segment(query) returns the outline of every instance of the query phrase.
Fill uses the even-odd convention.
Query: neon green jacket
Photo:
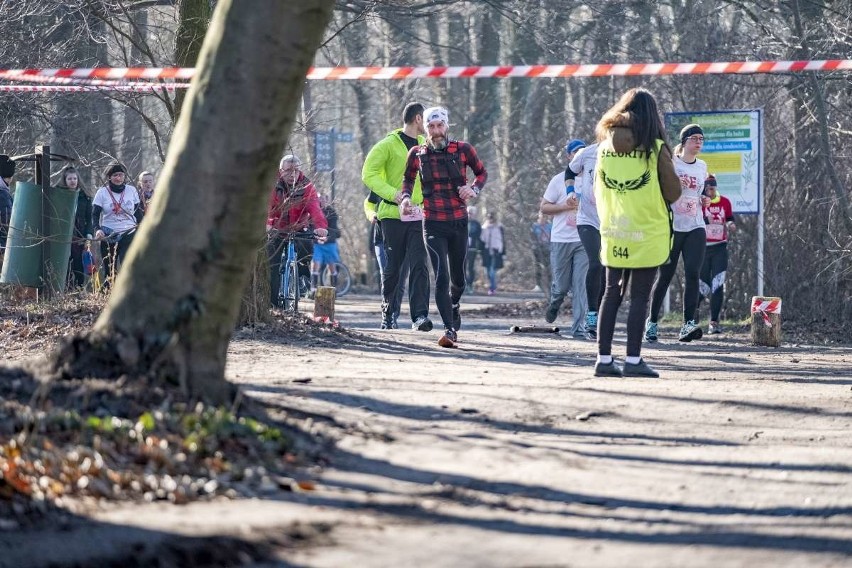
[[[398,206],[392,201],[401,188],[407,160],[408,150],[399,135],[400,129],[396,129],[374,145],[369,152],[365,160],[362,170],[362,181],[369,189],[381,197],[383,201],[379,203],[377,216],[379,220],[390,218],[395,220],[400,218]],[[423,200],[419,177],[418,175],[411,200],[414,205],[422,205]],[[418,143],[422,145],[425,141],[423,136],[418,136]]]

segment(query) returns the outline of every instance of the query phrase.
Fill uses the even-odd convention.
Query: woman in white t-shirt
[[[104,174],[108,182],[98,190],[92,202],[92,218],[95,231],[95,240],[101,241],[101,253],[107,273],[106,285],[111,283],[132,241],[135,230],[143,215],[138,192],[135,187],[126,184],[127,171],[124,165],[118,162],[108,164]]]
[[[654,286],[650,314],[646,323],[645,340],[649,342],[657,342],[657,324],[660,310],[678,263],[679,257],[683,256],[684,272],[683,324],[679,334],[679,341],[686,342],[701,338],[703,333],[697,322],[697,314],[699,295],[699,279],[704,257],[706,242],[705,224],[701,207],[707,198],[703,196],[704,183],[708,175],[707,164],[696,157],[703,147],[704,137],[702,128],[697,124],[689,124],[680,131],[680,143],[675,149],[674,163],[676,172],[681,182],[681,197],[672,205],[674,238],[668,263],[660,267],[657,279]]]

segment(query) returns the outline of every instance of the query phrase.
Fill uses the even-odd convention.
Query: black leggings
[[[601,239],[599,230],[593,226],[587,225],[577,225],[579,236],[588,257],[588,269],[586,277],[586,287],[588,306],[589,312],[597,312],[601,304],[606,283],[606,278],[604,268],[600,260]]]
[[[612,342],[618,310],[628,286],[630,293],[630,303],[627,324],[627,356],[639,357],[641,352],[641,345],[644,333],[644,326],[651,289],[657,272],[657,268],[647,268],[626,270],[606,267],[606,287],[598,320],[598,351],[600,355],[611,355]],[[623,282],[623,278],[628,279],[627,283]]]
[[[703,296],[710,296],[710,321],[718,322],[724,298],[724,291],[728,261],[727,242],[706,247],[705,258],[701,272],[701,294],[699,298],[699,304]]]
[[[657,322],[662,304],[677,267],[679,257],[683,255],[684,267],[684,277],[685,283],[683,305],[683,323],[696,319],[699,294],[699,274],[703,263],[706,244],[706,233],[704,228],[699,228],[688,232],[674,232],[674,240],[668,263],[660,267],[658,278],[654,285],[650,316],[650,322]]]
[[[453,329],[452,305],[458,303],[465,288],[465,262],[468,245],[467,219],[456,221],[425,221],[424,226],[426,245],[435,276],[435,304],[441,316],[445,329]]]

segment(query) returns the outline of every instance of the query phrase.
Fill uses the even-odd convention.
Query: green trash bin
[[[77,191],[52,187],[48,189],[46,199],[42,201],[42,187],[31,182],[16,182],[14,200],[7,241],[7,248],[0,278],[0,282],[30,287],[45,288],[51,293],[65,291],[77,202]],[[47,227],[42,228],[42,205],[47,208],[46,215]]]

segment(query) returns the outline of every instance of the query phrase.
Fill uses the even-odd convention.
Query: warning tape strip
[[[0,92],[76,92],[99,91],[140,92],[157,92],[165,90],[170,91],[189,87],[189,83],[152,83],[148,84],[107,84],[101,85],[97,84],[87,85],[46,85],[42,84],[34,85],[0,85]]]
[[[781,306],[782,302],[781,299],[766,300],[758,298],[754,298],[751,308],[751,314],[760,314],[767,326],[771,326],[771,321],[768,314],[771,313],[781,313]]]
[[[793,73],[809,71],[852,71],[852,59],[840,60],[715,62],[693,63],[576,64],[562,65],[494,66],[439,67],[314,67],[309,70],[307,78],[311,80],[388,80],[434,78],[502,78],[535,77],[549,78],[566,77],[668,75],[691,74],[740,74]],[[0,79],[24,81],[30,81],[34,77],[52,77],[79,80],[91,79],[114,80],[153,80],[157,79],[190,80],[196,72],[194,68],[137,68],[26,69],[14,69],[0,70]]]

